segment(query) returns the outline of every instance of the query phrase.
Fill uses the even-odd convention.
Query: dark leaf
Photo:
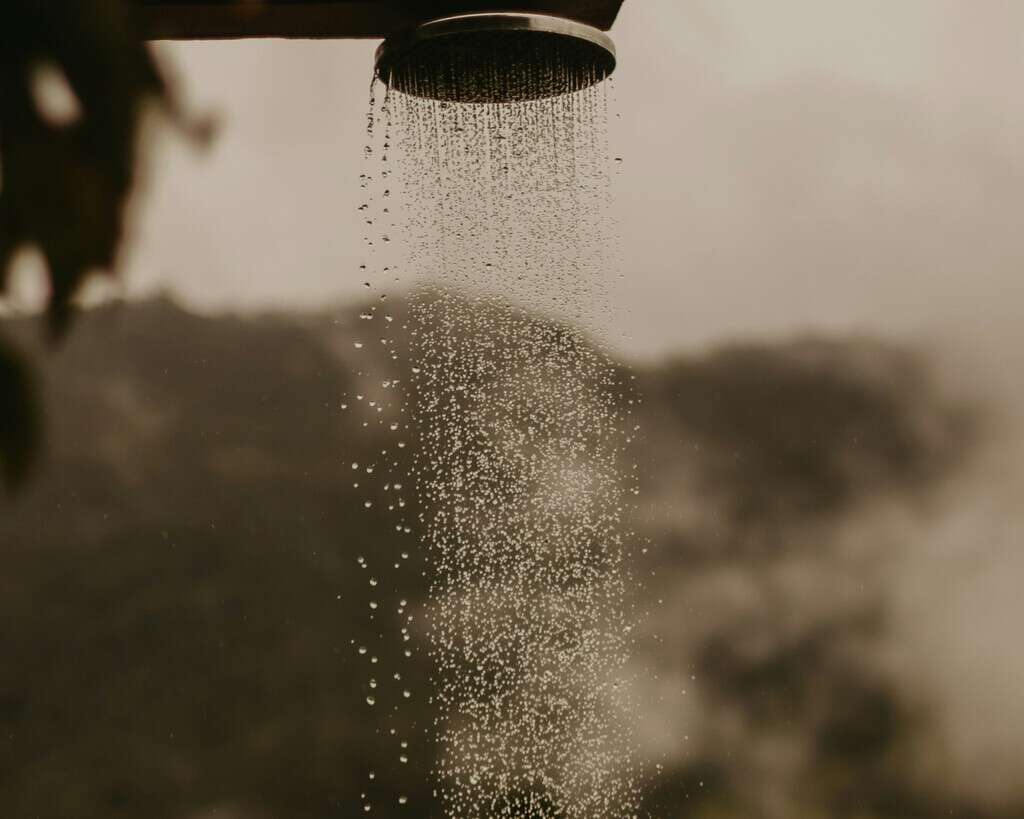
[[[60,338],[69,327],[76,296],[88,276],[97,273],[111,274],[122,237],[125,207],[134,185],[138,131],[147,103],[156,103],[174,118],[176,113],[151,54],[135,30],[132,6],[125,0],[4,0],[0,5],[0,289],[2,297],[13,256],[23,246],[37,247],[47,261],[49,281],[49,325],[52,337]],[[39,436],[29,378],[11,350],[0,349],[0,455],[8,485],[16,485],[24,476]],[[62,99],[67,103],[62,110],[53,100]]]
[[[66,328],[71,305],[83,281],[94,271],[111,271],[122,234],[124,207],[133,187],[138,128],[147,100],[165,101],[167,96],[153,59],[134,29],[130,8],[120,0],[98,0],[89,3],[61,0],[41,4],[30,0],[7,0],[0,9],[0,49],[5,57],[0,79],[0,157],[3,163],[0,190],[0,266],[6,266],[11,252],[25,244],[37,245],[47,259],[51,281],[51,327],[57,335]],[[63,77],[76,100],[80,115],[71,122],[54,122],[40,103],[40,71],[47,67],[50,79]]]

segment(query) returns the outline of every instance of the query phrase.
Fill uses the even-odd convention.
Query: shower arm
[[[301,0],[130,0],[136,8],[143,35],[150,39],[196,40],[200,39],[287,38],[343,39],[356,38],[384,39],[426,20],[457,14],[481,12],[530,12],[564,17],[606,31],[612,27],[624,0],[522,0],[515,2],[476,0],[321,0],[314,2]]]

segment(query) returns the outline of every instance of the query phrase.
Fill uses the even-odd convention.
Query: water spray
[[[403,603],[397,620],[386,620],[374,594],[369,610],[381,646],[356,649],[373,719],[386,719],[397,764],[386,775],[388,784],[406,781],[417,742],[428,744],[434,793],[445,816],[518,819],[633,819],[640,811],[642,792],[630,683],[634,533],[629,522],[638,469],[629,447],[636,430],[632,384],[585,327],[587,316],[612,313],[606,208],[609,186],[607,78],[616,70],[616,47],[607,33],[623,0],[525,0],[526,10],[496,2],[405,0],[253,0],[211,9],[209,36],[234,19],[242,37],[277,31],[277,36],[381,36],[373,73],[390,91],[371,100],[366,161],[374,163],[361,178],[368,257],[360,275],[401,282],[408,290],[402,321],[381,326],[379,339],[396,366],[370,376],[400,402],[401,423],[390,424],[376,468],[379,494],[364,498],[366,510],[384,497],[397,530],[412,536],[427,569],[410,580],[425,594],[415,620]],[[414,696],[413,629],[430,655],[430,732],[406,709]],[[361,812],[373,811],[382,798],[380,766],[368,774]],[[384,425],[382,407],[368,401],[369,424]],[[404,247],[395,266],[389,239],[400,230]],[[414,498],[414,516],[395,492],[405,484]],[[379,685],[384,669],[402,681],[401,687]],[[398,561],[388,583],[408,582]],[[404,454],[405,430],[415,430],[415,446]]]

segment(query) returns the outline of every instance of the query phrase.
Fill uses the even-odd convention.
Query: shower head
[[[605,80],[616,68],[616,50],[610,37],[595,27],[563,17],[528,13],[479,13],[445,17],[427,22],[389,37],[376,52],[376,75],[393,90],[417,97],[460,103],[502,103],[542,99],[580,91]]]

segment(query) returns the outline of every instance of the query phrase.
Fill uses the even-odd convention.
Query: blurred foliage
[[[428,565],[413,538],[396,530],[383,502],[365,509],[366,487],[356,488],[349,465],[378,466],[400,409],[351,400],[367,383],[360,370],[384,379],[399,375],[384,344],[355,351],[361,305],[313,317],[200,318],[157,300],[88,312],[43,373],[53,433],[49,468],[0,517],[5,569],[0,579],[0,817],[52,819],[322,819],[362,815],[432,819],[442,815],[431,788],[435,758],[429,658],[421,630]],[[666,683],[681,672],[700,709],[672,730],[678,745],[645,793],[645,815],[670,819],[1020,819],[1024,804],[990,807],[959,796],[938,777],[920,775],[921,746],[942,754],[927,712],[875,663],[888,631],[876,573],[861,578],[838,552],[842,534],[871,497],[905,504],[930,496],[963,454],[961,408],[935,392],[923,362],[902,348],[856,341],[808,342],[691,357],[637,372],[645,393],[641,461],[651,472],[642,497],[659,505],[637,515],[651,541],[641,601],[664,595],[654,640],[637,657]],[[772,397],[774,436],[748,418],[747,408],[764,399],[763,369],[782,374]],[[814,595],[773,592],[773,569],[800,566]],[[797,502],[778,508],[748,501],[755,481],[784,485]],[[749,548],[751,522],[723,512],[743,505],[774,538],[775,550]],[[522,790],[495,797],[528,817],[543,797]],[[356,647],[372,645],[380,700],[369,709],[368,666]],[[841,499],[813,509],[822,475],[834,475]],[[696,516],[678,534],[669,521],[693,498]],[[409,644],[399,639],[401,600],[415,617]],[[751,592],[738,599],[715,582],[726,574]],[[736,452],[759,469],[722,474]],[[704,404],[709,384],[719,385],[716,424]],[[18,340],[32,335],[31,322],[11,322],[7,329]],[[400,328],[407,319],[400,299],[390,299],[389,310]],[[866,589],[850,598],[837,592],[863,579]],[[647,716],[674,720],[673,702]],[[855,418],[838,394],[860,397]],[[806,449],[803,431],[814,428],[818,447]],[[857,541],[876,570],[873,544]],[[401,763],[399,741],[408,739],[409,764]]]
[[[39,248],[46,260],[49,273],[49,320],[52,336],[59,337],[68,327],[74,298],[89,274],[112,269],[122,235],[125,207],[134,183],[138,131],[146,102],[153,101],[169,109],[169,95],[150,53],[135,31],[130,7],[120,0],[3,0],[0,13],[0,296],[5,292],[13,258],[24,246]],[[12,350],[0,343],[0,457],[9,486],[24,477],[38,439],[30,381]],[[69,91],[74,95],[68,117],[55,117],[46,104],[45,95]]]
[[[668,377],[648,387],[669,404],[691,433],[705,443],[711,464],[701,480],[708,491],[720,488],[730,497],[730,519],[759,526],[772,519],[821,518],[839,512],[869,487],[876,491],[906,487],[950,473],[975,439],[973,408],[945,407],[940,414],[920,398],[931,391],[924,362],[915,354],[878,341],[830,341],[809,338],[790,341],[780,349],[752,344],[728,346],[706,359],[677,362]]]

